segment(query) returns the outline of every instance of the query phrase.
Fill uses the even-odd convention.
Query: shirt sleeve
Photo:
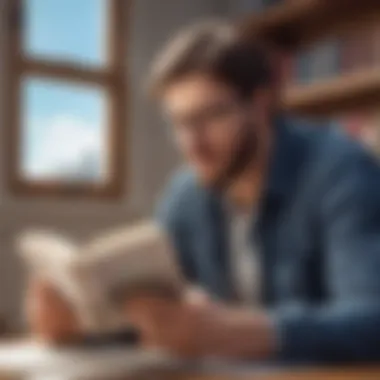
[[[282,310],[277,310],[275,317],[279,334],[279,357],[284,360],[324,362],[347,362],[376,361],[380,360],[380,171],[378,163],[368,155],[358,150],[346,157],[334,170],[330,170],[320,202],[319,217],[321,227],[325,261],[325,278],[331,301],[322,307],[313,307],[305,305],[294,305]]]

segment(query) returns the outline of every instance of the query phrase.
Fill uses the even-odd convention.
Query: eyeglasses
[[[225,101],[207,105],[191,114],[171,117],[171,122],[175,127],[176,129],[192,131],[197,130],[197,131],[209,128],[213,128],[215,127],[220,128],[224,125],[228,124],[234,118],[239,115],[242,109],[241,105],[236,102],[230,101]]]

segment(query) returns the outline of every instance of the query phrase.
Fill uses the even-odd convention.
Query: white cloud
[[[106,162],[106,137],[102,128],[97,125],[89,125],[84,120],[70,116],[64,115],[41,122],[32,124],[29,138],[32,138],[33,133],[35,134],[33,150],[35,151],[24,165],[26,175],[30,178],[58,178],[72,180],[96,180],[104,174]]]

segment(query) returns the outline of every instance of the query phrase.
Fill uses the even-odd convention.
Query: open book
[[[58,234],[39,231],[26,232],[19,237],[18,242],[19,252],[26,263],[32,275],[44,278],[54,284],[73,305],[84,327],[91,331],[101,332],[121,328],[126,325],[126,317],[122,312],[123,301],[130,295],[140,291],[147,291],[164,292],[167,297],[178,297],[182,291],[183,285],[182,277],[175,263],[171,247],[165,235],[153,222],[147,221],[135,226],[100,236],[84,244],[80,244]]]

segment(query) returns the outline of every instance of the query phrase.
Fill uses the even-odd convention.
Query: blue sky
[[[25,46],[28,52],[34,54],[49,53],[49,56],[62,57],[67,58],[72,57],[83,62],[95,64],[101,64],[104,58],[103,51],[103,36],[105,20],[105,6],[108,0],[24,0],[26,7],[26,13]]]
[[[100,156],[104,157],[105,145],[105,132],[104,123],[106,111],[104,96],[99,88],[79,87],[68,83],[42,80],[38,78],[26,78],[23,87],[23,171],[25,175],[35,178],[50,177],[55,174],[63,174],[75,177],[88,174],[82,171],[92,171],[99,178],[101,167]],[[94,66],[98,66],[104,64],[105,20],[105,6],[108,0],[26,0],[25,21],[24,48],[28,55],[51,60],[62,60]]]

